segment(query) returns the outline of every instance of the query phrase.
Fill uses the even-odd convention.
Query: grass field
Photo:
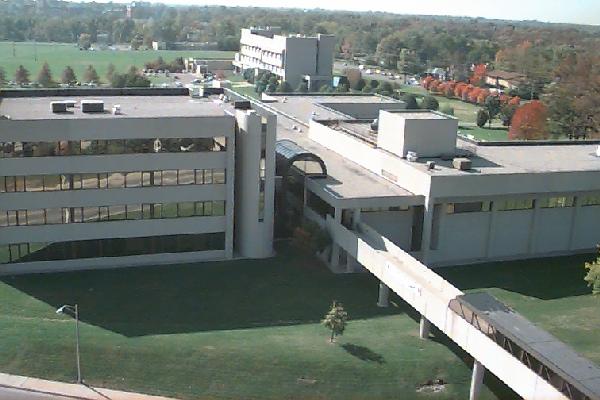
[[[88,65],[93,65],[102,79],[104,79],[108,65],[112,62],[118,71],[123,72],[132,65],[142,68],[145,62],[154,60],[161,55],[168,63],[177,57],[201,57],[209,59],[232,59],[234,52],[222,51],[170,51],[166,50],[156,51],[151,50],[139,51],[118,50],[80,51],[78,47],[74,44],[46,43],[15,42],[15,53],[13,57],[13,42],[0,42],[0,67],[4,68],[8,80],[13,80],[16,69],[21,65],[28,69],[31,74],[30,80],[35,81],[38,73],[44,62],[48,61],[55,80],[59,80],[60,76],[66,65],[70,65],[74,69],[77,76],[82,78],[83,72]],[[37,52],[37,62],[34,56]]]
[[[55,314],[54,309],[65,303],[79,303],[81,316],[82,360],[84,377],[90,384],[193,399],[259,398],[264,399],[421,399],[454,399],[468,397],[471,359],[439,333],[428,341],[419,340],[417,315],[404,303],[392,295],[392,307],[385,309],[376,308],[377,281],[369,274],[333,275],[316,260],[284,246],[274,259],[224,262],[129,269],[5,277],[0,280],[0,362],[2,372],[29,375],[72,382],[74,374],[73,320]],[[564,258],[447,268],[438,271],[464,290],[487,290],[594,361],[599,362],[600,299],[592,297],[582,280],[583,263],[590,255]],[[328,343],[328,332],[318,323],[333,299],[342,301],[351,318],[347,331],[335,344]],[[482,399],[512,399],[516,396],[491,376],[487,376]],[[432,379],[442,379],[448,383],[443,391],[435,394],[415,391],[420,385]]]
[[[591,290],[583,280],[585,273],[584,262],[595,259],[595,255],[576,256],[479,265],[447,268],[441,269],[437,271],[461,289],[467,291],[480,290],[484,289],[563,341],[571,346],[578,352],[600,365],[600,298],[591,295]]]
[[[79,303],[81,318],[82,365],[84,377],[90,384],[193,399],[387,399],[391,398],[414,399],[454,399],[467,397],[472,360],[441,336],[425,342],[419,339],[417,316],[398,298],[392,297],[394,306],[384,310],[376,307],[377,281],[369,275],[334,275],[313,258],[283,247],[276,258],[270,259],[158,267],[7,277],[0,279],[0,362],[2,372],[29,375],[72,382],[75,375],[74,350],[74,323],[69,317],[56,315],[55,309],[65,303]],[[333,299],[342,301],[351,318],[346,332],[335,345],[328,342],[328,331],[318,323]],[[514,396],[492,377],[486,377],[487,384],[481,399],[510,399]],[[448,383],[444,391],[435,394],[415,392],[419,385],[433,379],[442,379]]]

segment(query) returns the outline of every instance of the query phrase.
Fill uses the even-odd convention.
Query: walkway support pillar
[[[382,282],[380,282],[379,287],[379,294],[378,299],[377,306],[382,308],[390,306],[389,305],[389,294],[390,290],[388,286]]]
[[[420,322],[419,331],[419,335],[421,339],[428,339],[431,327],[431,325],[430,321],[425,318],[425,316],[421,315]]]
[[[477,400],[479,396],[483,384],[483,380],[485,368],[481,363],[476,360],[474,360],[472,376],[470,390],[470,395],[469,400]]]
[[[331,254],[331,258],[330,262],[332,267],[335,268],[339,267],[340,261],[340,247],[334,240],[331,246],[332,246]],[[342,209],[337,207],[336,207],[334,211],[334,221],[337,223],[341,223],[342,215]]]

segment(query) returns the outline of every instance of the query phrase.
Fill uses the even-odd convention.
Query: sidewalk
[[[0,388],[4,387],[58,396],[69,397],[74,399],[87,400],[177,400],[170,398],[157,396],[153,396],[130,392],[119,391],[101,388],[96,388],[79,384],[72,384],[27,377],[0,373]]]

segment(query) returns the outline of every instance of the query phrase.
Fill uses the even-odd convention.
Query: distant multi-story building
[[[0,273],[8,273],[182,262],[212,259],[228,259],[234,256],[260,258],[272,255],[274,178],[274,155],[276,116],[261,110],[239,109],[217,98],[192,99],[186,95],[163,96],[157,95],[111,95],[101,89],[82,97],[48,97],[44,91],[22,93],[20,98],[0,98]]]
[[[315,90],[324,84],[331,84],[333,64],[333,55],[336,41],[334,35],[318,34],[315,38],[302,35],[282,35],[280,28],[273,27],[259,28],[241,29],[240,52],[235,55],[234,65],[239,72],[248,69],[254,69],[267,70],[277,75],[283,80],[288,82],[295,89],[301,82],[306,82],[311,90]]]

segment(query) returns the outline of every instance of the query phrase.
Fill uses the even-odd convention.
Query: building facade
[[[306,82],[311,90],[317,90],[322,84],[332,84],[333,56],[336,41],[335,36],[319,34],[315,37],[309,37],[301,35],[282,35],[280,29],[275,27],[268,27],[264,28],[241,29],[240,52],[235,55],[234,65],[239,73],[247,69],[267,70],[277,75],[283,80],[288,82],[295,89],[301,82]]]
[[[292,132],[281,127],[277,138],[292,141],[321,159],[327,170],[327,177],[304,175],[304,194],[297,199],[303,206],[303,215],[325,227],[328,217],[352,230],[359,222],[366,224],[398,246],[432,267],[461,264],[593,252],[600,241],[600,155],[599,142],[577,143],[486,142],[476,143],[457,136],[458,121],[439,112],[402,110],[402,103],[394,110],[374,99],[365,109],[379,107],[378,120],[353,118],[350,112],[335,117],[330,106],[311,112],[320,116],[304,119],[299,112],[295,118],[307,125],[306,132]],[[333,234],[333,246],[328,256],[332,268],[339,271],[361,270],[339,247]],[[275,110],[286,110],[286,114],[293,117],[289,97],[269,104]],[[294,108],[302,109],[298,97]],[[328,100],[341,102],[339,95]],[[329,101],[321,98],[322,105]]]
[[[273,188],[274,157],[267,151],[274,146],[276,117],[250,109],[240,111],[219,99],[192,99],[188,96],[103,96],[100,89],[92,101],[87,97],[62,97],[3,98],[0,106],[0,273],[10,273],[168,263],[248,257],[267,257],[272,255]],[[258,204],[262,201],[263,209],[245,209],[244,204]],[[250,224],[255,235],[244,234],[243,224]],[[236,180],[238,172],[254,182]],[[89,103],[95,106],[95,111],[83,112]],[[63,111],[53,113],[51,106]],[[236,229],[243,232],[233,237]]]

